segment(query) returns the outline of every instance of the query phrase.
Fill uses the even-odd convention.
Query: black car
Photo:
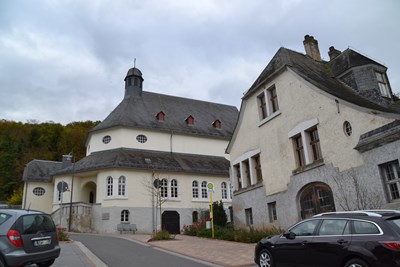
[[[52,219],[49,215],[42,212],[25,210],[0,209],[0,267],[15,266],[21,266],[31,264],[35,264],[40,267],[47,267],[52,265],[60,253],[60,249],[58,241],[56,228]]]
[[[265,238],[258,242],[255,249],[255,262],[262,267],[386,267],[393,267],[400,266],[400,212],[389,210],[376,210],[370,211],[336,212],[320,214],[300,222],[291,227],[284,234]]]

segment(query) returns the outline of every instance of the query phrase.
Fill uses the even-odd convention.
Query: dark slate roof
[[[23,181],[40,182],[51,182],[52,180],[52,174],[62,169],[63,165],[62,162],[49,161],[41,160],[33,160],[27,164],[24,170],[23,177]]]
[[[357,93],[348,86],[336,79],[335,76],[343,72],[345,68],[368,64],[375,64],[382,65],[350,49],[346,50],[330,62],[322,61],[316,61],[306,55],[281,47],[270,62],[243,97],[244,99],[251,95],[255,92],[259,90],[259,86],[272,79],[286,67],[290,68],[296,73],[304,79],[322,90],[338,98],[357,105],[363,107],[389,113],[400,113],[400,104],[394,104],[389,107],[384,107],[374,103]]]
[[[361,152],[364,152],[383,145],[395,141],[400,140],[400,120],[396,120],[391,123],[385,125],[368,132],[361,135],[358,143],[355,148]]]
[[[171,131],[179,133],[215,137],[229,140],[234,130],[238,114],[238,109],[233,106],[226,105],[202,101],[178,97],[143,91],[140,96],[132,96],[124,98],[120,104],[115,108],[105,120],[91,130],[91,132],[118,126],[129,127],[133,127],[163,131]],[[156,115],[161,111],[165,113],[165,121],[160,122],[156,119]],[[187,125],[185,120],[191,115],[194,117],[194,125]],[[218,118],[221,122],[221,129],[214,128],[212,124]]]
[[[188,154],[174,153],[155,151],[140,150],[124,148],[120,148],[111,150],[95,152],[75,163],[73,167],[66,168],[56,173],[57,174],[63,174],[75,172],[85,172],[96,171],[102,169],[117,168],[142,169],[172,172],[191,173],[220,175],[229,175],[229,162],[225,157],[207,156]]]

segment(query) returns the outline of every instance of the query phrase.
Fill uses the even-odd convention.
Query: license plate
[[[51,244],[51,239],[44,239],[42,240],[35,240],[33,243],[33,244],[35,247],[40,246],[48,245]]]

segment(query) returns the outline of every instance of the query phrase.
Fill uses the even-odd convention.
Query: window
[[[258,104],[259,106],[259,111],[261,121],[267,117],[267,109],[266,105],[265,96],[264,92],[257,97]]]
[[[390,89],[389,84],[384,73],[379,72],[375,72],[380,92],[382,96],[387,97],[391,97]]]
[[[164,198],[168,197],[168,183],[167,178],[166,180],[165,178],[161,180],[161,197],[165,197]]]
[[[176,179],[172,179],[174,180],[171,180],[171,197],[173,198],[177,198],[178,196],[178,184]]]
[[[222,182],[221,185],[221,191],[222,199],[227,199],[228,197],[227,190],[227,186],[226,182]]]
[[[348,222],[347,220],[339,219],[326,219],[325,221],[324,219],[320,227],[319,234],[320,236],[325,235],[342,235],[346,232],[345,231],[349,232],[350,228],[348,226]]]
[[[352,234],[380,234],[380,231],[378,227],[374,224],[370,222],[364,221],[353,221],[353,225],[354,233]]]
[[[249,226],[253,225],[253,221],[252,208],[247,208],[246,210],[245,208],[246,224],[248,226]]]
[[[108,176],[107,179],[107,196],[112,196],[113,194],[113,178],[110,176]]]
[[[312,220],[308,221],[302,222],[296,225],[288,231],[295,233],[297,237],[298,236],[313,236],[315,231],[315,229],[319,221],[320,220]]]
[[[199,192],[198,183],[197,181],[193,181],[192,184],[192,197],[194,198],[198,198],[199,196]]]
[[[129,211],[127,210],[122,210],[121,215],[121,222],[129,222]]]
[[[245,160],[244,162],[243,160],[243,165],[245,178],[245,182],[246,182],[245,186],[247,187],[251,185],[250,169],[249,160]]]
[[[125,196],[125,192],[126,178],[124,176],[120,176],[122,177],[119,177],[118,182],[118,195],[121,196]]]
[[[198,216],[198,212],[197,211],[193,211],[192,214],[192,221],[193,223],[197,223],[199,218]]]
[[[208,198],[207,186],[207,182],[205,181],[204,180],[201,184],[202,199],[203,198]]]
[[[33,194],[37,196],[43,196],[45,193],[45,189],[41,187],[37,187],[33,189]]]
[[[319,135],[317,127],[318,121],[317,119],[311,119],[313,120],[306,121],[299,124],[292,130],[288,134],[288,138],[292,139],[295,157],[296,165],[296,171],[302,171],[306,166],[315,162],[322,162],[322,155],[320,143]]]
[[[221,128],[221,121],[218,119],[214,121],[212,125],[213,125],[213,127],[218,129]]]
[[[156,115],[157,120],[160,121],[164,121],[165,119],[165,113],[161,111]]]
[[[352,127],[350,123],[351,122],[345,121],[343,125],[343,129],[344,133],[348,136],[351,136],[352,132]]]
[[[106,144],[110,143],[111,139],[111,136],[107,135],[103,137],[102,141],[105,145]]]
[[[318,132],[316,128],[315,128],[311,130],[307,133],[310,135],[310,145],[312,153],[313,159],[313,161],[316,161],[321,159],[322,158],[321,154],[320,145],[318,134]]]
[[[138,142],[142,143],[146,143],[147,141],[147,137],[144,135],[141,134],[137,136],[136,139]]]
[[[272,113],[278,111],[279,109],[278,101],[277,96],[276,90],[275,86],[274,86],[267,90],[269,96],[269,100],[271,104],[271,109]]]
[[[305,166],[305,161],[304,150],[302,142],[302,138],[301,135],[300,135],[293,138],[295,149],[295,151],[297,167],[300,168],[304,166]]]
[[[382,178],[386,186],[386,190],[390,201],[397,200],[395,199],[400,199],[400,171],[399,162],[400,161],[397,160],[390,162],[380,165],[380,167]]]
[[[258,107],[260,120],[263,120],[270,116],[274,113],[278,111],[279,111],[279,107],[277,93],[276,88],[277,87],[273,86],[265,90],[260,94],[257,97]]]
[[[269,215],[270,222],[273,222],[277,220],[277,213],[276,206],[276,202],[270,202],[272,203],[268,203],[268,207]]]
[[[185,120],[188,125],[193,125],[194,123],[194,118],[191,114],[190,116],[188,116],[186,120]]]
[[[260,157],[261,156],[257,155],[251,158],[253,159],[255,165],[256,175],[256,181],[257,183],[261,183],[263,181],[261,168]]]
[[[236,175],[237,187],[238,190],[242,188],[241,174],[240,165],[240,164],[236,164],[234,167]]]

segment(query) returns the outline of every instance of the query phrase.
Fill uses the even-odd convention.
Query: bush
[[[193,236],[197,236],[200,228],[205,228],[205,222],[200,222],[193,224],[189,225],[185,225],[183,228],[183,234]]]
[[[256,229],[252,228],[248,229],[241,229],[235,230],[235,241],[246,243],[255,243],[261,240],[262,238],[273,235],[280,234],[284,231],[283,230],[274,226],[273,227],[260,229]]]
[[[66,228],[57,228],[57,232],[58,240],[61,241],[69,241],[69,236],[67,231]]]
[[[151,239],[149,241],[166,240],[170,240],[174,239],[167,230],[162,230],[160,231],[159,231],[153,234]]]

